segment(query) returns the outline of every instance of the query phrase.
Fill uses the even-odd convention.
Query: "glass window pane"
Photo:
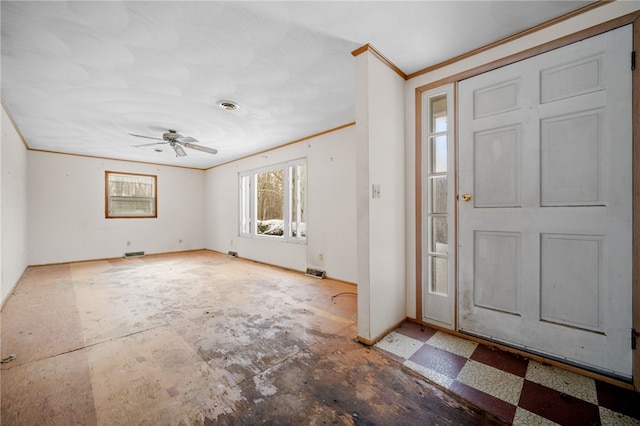
[[[108,204],[107,217],[156,217],[156,212],[155,187],[156,181],[156,177],[151,175],[138,175],[120,174],[111,172],[107,172],[108,196]]]
[[[284,169],[277,169],[270,171],[259,173],[256,180],[257,189],[256,206],[257,212],[256,233],[261,235],[284,236]]]
[[[290,227],[291,237],[302,238],[306,237],[306,164],[302,163],[290,167],[291,185],[290,220],[291,222]]]
[[[113,217],[122,216],[154,216],[154,200],[150,197],[126,197],[110,196],[110,208],[109,215]]]
[[[429,99],[430,107],[429,109],[430,113],[430,133],[434,133],[445,132],[447,129],[447,104],[446,93],[438,96]]]
[[[447,177],[445,176],[430,177],[430,200],[429,213],[447,213]]]
[[[430,137],[430,173],[442,173],[447,171],[447,135],[440,135],[442,136]]]
[[[275,237],[279,237],[283,239],[291,239],[301,242],[306,241],[307,187],[307,170],[306,159],[300,159],[272,166],[268,169],[263,169],[239,173],[239,229],[240,235],[253,235]]]
[[[430,248],[430,252],[440,254],[448,254],[447,231],[447,221],[446,217],[431,217],[430,224],[430,237],[431,241]]]
[[[240,207],[241,221],[240,225],[241,233],[247,234],[250,233],[250,221],[251,217],[250,206],[250,176],[246,175],[241,177],[240,184]]]
[[[437,293],[443,295],[448,295],[448,267],[447,269],[448,262],[447,258],[435,257],[430,257],[430,283],[429,288],[431,293]]]

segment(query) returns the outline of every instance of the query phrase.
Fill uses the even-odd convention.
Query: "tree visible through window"
[[[284,169],[277,169],[257,174],[257,234],[283,236],[284,232]]]
[[[157,196],[156,176],[151,175],[129,174],[105,171],[106,191],[106,218],[153,218],[157,217]]]
[[[289,240],[306,240],[306,164],[304,160],[297,160],[265,169],[241,173],[239,177],[240,187],[240,234],[262,236],[279,237]]]

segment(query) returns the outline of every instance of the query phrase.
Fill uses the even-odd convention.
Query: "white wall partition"
[[[148,254],[170,252],[204,248],[204,171],[198,170],[49,153],[28,151],[28,183],[29,263],[33,265],[94,259],[120,257],[126,252],[143,251]],[[156,175],[158,188],[158,218],[105,219],[105,170]]]
[[[1,176],[0,203],[1,209],[0,246],[0,266],[1,270],[0,299],[0,306],[17,283],[29,263],[27,251],[27,151],[17,130],[14,126],[3,106],[2,111],[1,123],[2,133],[0,154],[1,160],[0,172]]]
[[[404,145],[404,116],[403,99],[404,80],[371,52],[367,51],[356,57],[357,85],[356,90],[357,152],[356,172],[357,192],[358,243],[358,336],[365,341],[373,341],[406,317],[405,280],[405,242]]]
[[[328,277],[351,282],[356,282],[356,225],[355,202],[355,134],[354,125],[334,131],[280,148],[210,169],[206,173],[205,198],[206,234],[206,248],[222,252],[235,251],[241,257],[301,271],[309,267],[325,270]],[[239,173],[279,164],[300,158],[307,158],[308,197],[307,202],[307,242],[289,242],[276,238],[239,236]]]

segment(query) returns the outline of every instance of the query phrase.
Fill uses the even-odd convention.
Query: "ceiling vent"
[[[225,100],[221,100],[217,102],[217,105],[222,109],[228,111],[235,111],[239,109],[240,108],[238,104],[232,101]]]

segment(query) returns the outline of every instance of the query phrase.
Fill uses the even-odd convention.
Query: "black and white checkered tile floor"
[[[640,425],[640,394],[597,380],[555,367],[547,365],[410,322],[406,322],[375,345],[378,350],[434,382],[452,391],[509,423],[520,425]]]

